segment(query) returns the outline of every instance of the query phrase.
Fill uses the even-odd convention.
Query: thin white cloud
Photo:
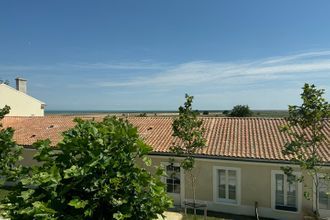
[[[264,64],[269,64],[285,62],[297,60],[306,58],[319,57],[328,56],[330,55],[330,51],[324,50],[326,51],[316,51],[301,53],[292,55],[276,57],[272,57],[265,60]]]
[[[107,62],[85,63],[59,63],[51,65],[0,65],[0,71],[29,71],[33,70],[37,71],[44,70],[54,70],[58,71],[65,70],[77,71],[84,70],[141,70],[159,70],[163,69],[168,68],[168,65],[164,63],[156,63],[149,61],[143,61],[139,62]]]
[[[105,69],[103,70],[109,69],[128,70],[149,70],[162,69],[167,68],[167,65],[162,63],[141,62],[130,62],[110,63],[106,63],[101,62],[97,63],[84,63],[70,64],[71,67],[82,69]]]
[[[234,83],[232,84],[248,82],[256,82],[263,80],[287,78],[288,76],[300,78],[302,74],[312,74],[322,76],[329,76],[330,80],[330,51],[322,51],[320,52],[312,52],[280,57],[241,62],[236,62],[228,63],[209,61],[199,61],[184,63],[173,67],[161,72],[156,72],[146,77],[141,77],[137,76],[125,81],[103,81],[95,84],[96,86],[105,87],[119,87],[142,86],[153,86],[157,87],[172,86],[189,86],[208,83]]]
[[[48,65],[50,66],[44,65],[8,65],[0,64],[0,74],[1,72],[12,71],[35,71],[35,70],[39,71],[44,70],[50,70],[57,69],[57,65]]]
[[[316,76],[330,79],[330,50],[307,52],[285,56],[273,57],[247,61],[226,62],[204,61],[196,61],[183,63],[175,65],[153,62],[149,60],[137,62],[109,62],[87,63],[62,63],[51,65],[0,65],[0,75],[10,72],[30,72],[42,74],[61,74],[65,75],[69,73],[84,73],[84,76],[89,75],[93,75],[82,82],[68,81],[66,86],[71,88],[94,87],[124,88],[133,87],[150,87],[162,89],[174,86],[192,86],[196,85],[207,86],[211,84],[220,84],[224,85],[252,83],[257,83],[264,80],[283,79],[298,79],[309,74]],[[122,77],[119,77],[120,73],[125,70],[130,73]],[[116,72],[116,77],[113,76]]]

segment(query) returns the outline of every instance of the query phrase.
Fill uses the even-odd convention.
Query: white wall
[[[6,105],[10,106],[11,108],[10,112],[7,116],[44,116],[44,109],[41,107],[45,104],[44,103],[32,97],[9,86],[4,84],[0,84],[0,108],[2,108]]]

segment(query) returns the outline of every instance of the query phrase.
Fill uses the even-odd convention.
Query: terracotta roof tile
[[[206,129],[207,147],[198,153],[202,155],[240,158],[275,160],[288,160],[289,158],[281,153],[283,146],[289,137],[279,131],[279,127],[285,123],[285,119],[253,118],[203,118],[203,125]],[[2,122],[5,127],[13,127],[15,130],[14,138],[18,144],[28,146],[38,140],[49,138],[55,146],[62,138],[61,133],[73,127],[75,124],[73,120],[75,116],[47,116],[43,117],[5,117]],[[134,125],[137,126],[140,134],[153,148],[154,152],[168,153],[170,148],[175,140],[172,136],[172,117],[131,117],[127,119]],[[330,144],[322,143],[319,152],[324,161],[330,162]],[[330,122],[327,120],[324,132],[328,141],[330,141]],[[103,119],[100,117],[81,117],[84,119],[94,119],[98,121]]]

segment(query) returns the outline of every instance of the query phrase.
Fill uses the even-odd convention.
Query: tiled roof
[[[253,118],[227,118],[215,117],[213,118],[203,118],[203,122],[206,129],[207,146],[198,154],[208,156],[235,158],[273,160],[287,160],[290,159],[281,153],[283,146],[289,137],[279,131],[279,126],[285,124],[285,119]],[[2,122],[5,127],[13,127],[15,131],[14,139],[21,145],[31,145],[37,140],[49,138],[54,145],[61,140],[61,133],[76,125],[73,121],[74,116],[46,116],[44,117],[5,117]],[[167,153],[174,140],[172,136],[172,117],[131,117],[127,119],[137,127],[140,134],[153,149],[154,153]],[[319,154],[325,161],[330,162],[330,142],[321,144]],[[324,132],[328,141],[330,141],[330,122],[327,120]],[[101,117],[93,117],[95,120],[101,120]],[[81,117],[84,119],[93,119],[91,117]]]

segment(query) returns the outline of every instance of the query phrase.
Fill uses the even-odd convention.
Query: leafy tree
[[[22,151],[22,147],[18,146],[15,141],[13,141],[14,130],[11,128],[3,128],[1,123],[0,125],[0,177],[7,177],[5,178],[0,178],[0,188],[5,182],[6,181],[15,181],[21,168],[17,163],[21,159],[20,155]],[[7,114],[10,112],[10,107],[6,105],[4,108],[0,109],[0,120],[2,120],[5,116]]]
[[[147,113],[141,113],[137,116],[142,117],[147,117]]]
[[[178,138],[178,142],[173,146],[171,147],[171,151],[179,156],[183,156],[185,158],[181,161],[180,165],[189,175],[191,180],[193,196],[193,201],[195,205],[196,201],[196,177],[192,171],[195,166],[195,156],[198,150],[199,150],[206,146],[206,140],[203,136],[205,130],[202,126],[202,120],[197,118],[197,113],[194,111],[192,109],[193,96],[185,95],[186,100],[183,106],[179,106],[179,117],[174,119],[172,126],[173,132],[174,137]]]
[[[299,165],[300,168],[304,174],[299,178],[295,177],[297,181],[304,182],[304,175],[310,176],[313,181],[313,185],[316,191],[315,196],[316,211],[316,216],[319,217],[319,194],[320,178],[318,174],[321,172],[323,162],[320,156],[319,147],[322,142],[328,142],[327,138],[322,131],[325,125],[325,121],[329,119],[330,115],[330,106],[323,97],[324,90],[320,89],[316,89],[315,85],[304,84],[302,95],[301,93],[302,105],[300,106],[289,106],[289,116],[286,118],[287,124],[281,128],[281,131],[290,136],[292,140],[285,144],[283,151],[282,151],[284,155],[288,155],[292,157],[291,161],[295,164]],[[293,176],[293,171],[292,167],[283,167],[284,172],[289,176]],[[305,192],[304,194],[306,198],[310,197],[309,192]],[[326,176],[321,178],[327,178]]]
[[[224,110],[222,113],[223,115],[228,116],[230,113],[230,111],[228,110]]]
[[[0,79],[0,84],[4,84],[9,85],[9,81],[8,80],[4,80]]]
[[[203,115],[209,115],[209,111],[203,111]]]
[[[253,115],[253,113],[250,109],[248,105],[238,105],[234,106],[229,115],[229,116],[234,117],[249,117]]]
[[[2,206],[5,216],[13,220],[18,219],[22,220],[29,219],[97,219],[101,220],[122,219],[154,219],[171,205],[171,200],[167,197],[164,184],[160,180],[160,175],[163,175],[163,171],[159,169],[154,177],[145,168],[141,168],[136,164],[136,160],[142,159],[146,165],[150,165],[151,161],[147,156],[151,149],[139,136],[136,129],[127,121],[113,117],[107,117],[102,122],[88,121],[76,119],[77,125],[63,134],[64,138],[55,148],[50,146],[50,140],[38,141],[33,146],[38,150],[34,158],[40,162],[39,166],[34,166],[27,170],[14,188]]]

